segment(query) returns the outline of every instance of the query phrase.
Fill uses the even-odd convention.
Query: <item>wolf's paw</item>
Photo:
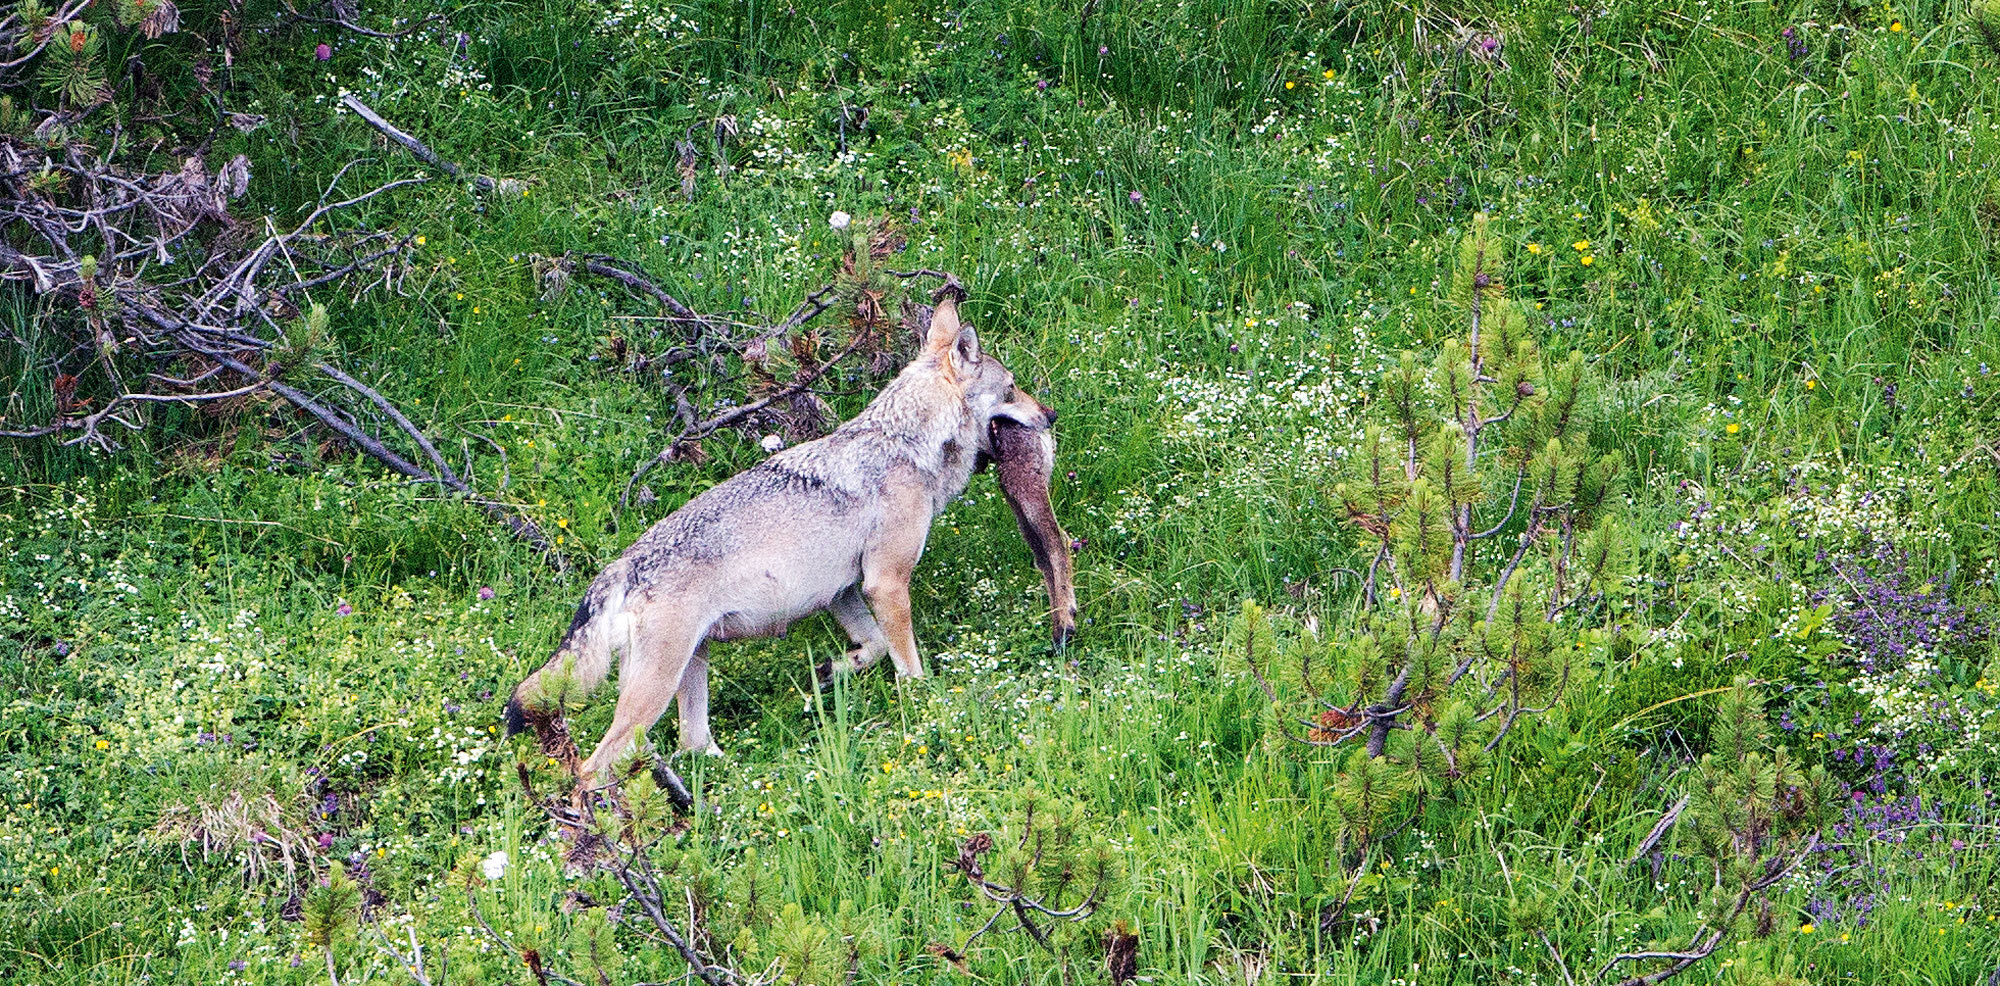
[[[814,668],[816,681],[821,689],[829,688],[835,678],[854,673],[859,667],[856,655],[860,652],[854,649],[841,657],[822,662]]]

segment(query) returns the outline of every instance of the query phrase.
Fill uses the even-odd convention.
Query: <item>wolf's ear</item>
[[[955,342],[955,357],[958,363],[964,366],[972,366],[977,364],[981,355],[979,343],[975,330],[970,324],[963,326]]]
[[[962,292],[940,291],[925,339],[924,349],[925,353],[942,353],[956,345],[961,335],[961,325],[957,305]]]

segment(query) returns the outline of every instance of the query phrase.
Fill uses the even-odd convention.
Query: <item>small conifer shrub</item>
[[[1544,354],[1520,303],[1508,296],[1502,243],[1481,214],[1462,242],[1447,304],[1465,325],[1464,337],[1448,339],[1428,363],[1407,351],[1382,379],[1375,405],[1385,419],[1370,423],[1334,494],[1369,557],[1353,609],[1333,632],[1277,635],[1264,608],[1246,600],[1232,641],[1273,702],[1268,734],[1311,746],[1352,748],[1338,786],[1342,834],[1351,847],[1368,846],[1390,828],[1407,796],[1435,796],[1475,770],[1522,717],[1547,710],[1570,681],[1573,659],[1618,592],[1625,536],[1615,517],[1622,455],[1591,440],[1595,370],[1580,352],[1555,360]]]

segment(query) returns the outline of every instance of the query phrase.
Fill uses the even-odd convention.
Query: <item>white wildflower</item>
[[[481,863],[481,869],[486,878],[490,880],[498,880],[502,878],[509,862],[509,854],[503,850],[498,850],[486,857]]]

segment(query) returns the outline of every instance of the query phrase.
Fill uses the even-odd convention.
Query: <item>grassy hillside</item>
[[[1635,862],[1642,840],[1736,736],[1715,714],[1733,679],[1753,678],[1772,742],[1840,785],[1819,844],[1679,982],[1945,984],[1982,983],[2000,961],[2000,645],[2000,375],[2000,62],[1966,3],[1800,5],[1652,0],[1593,10],[1537,1],[1449,19],[1446,8],[1213,0],[1018,4],[369,1],[362,18],[394,40],[299,21],[245,34],[226,99],[271,121],[206,149],[252,159],[248,216],[286,225],[324,199],[427,170],[337,104],[348,91],[497,189],[442,179],[372,200],[345,219],[417,237],[394,284],[325,292],[332,352],[555,536],[578,569],[559,575],[471,505],[387,473],[271,398],[159,421],[115,453],[0,440],[0,979],[30,983],[408,981],[383,945],[423,944],[436,983],[533,981],[479,923],[576,981],[678,981],[687,965],[654,940],[609,872],[568,872],[553,823],[523,792],[517,762],[545,794],[563,781],[528,739],[497,735],[506,691],[547,657],[591,574],[687,497],[764,456],[757,432],[708,438],[703,462],[662,465],[624,507],[627,479],[681,430],[666,383],[622,357],[684,343],[652,302],[599,279],[549,280],[539,258],[583,250],[631,261],[696,310],[769,325],[838,273],[845,244],[831,213],[891,224],[908,245],[884,264],[954,271],[985,345],[1061,415],[1056,511],[1075,538],[1083,629],[1069,651],[1049,654],[1040,580],[989,475],[937,520],[913,591],[928,680],[898,686],[881,670],[815,695],[810,668],[845,644],[829,618],[715,651],[719,760],[683,763],[703,809],[653,848],[675,915],[719,961],[781,982],[1101,982],[1114,921],[1136,930],[1138,975],[1171,983],[1585,983],[1619,952],[1681,949],[1717,917],[1713,870],[1689,821]],[[1576,441],[1617,457],[1622,574],[1547,630],[1570,667],[1548,712],[1522,717],[1489,757],[1436,791],[1396,772],[1379,818],[1355,821],[1365,762],[1289,739],[1296,684],[1276,712],[1243,655],[1318,655],[1351,672],[1376,542],[1341,501],[1405,350],[1426,366],[1468,322],[1452,283],[1479,213],[1505,252],[1504,284],[1544,352],[1591,366]],[[1045,945],[1004,917],[967,949],[995,909],[949,863],[982,831],[1008,851],[1028,832],[1054,833],[1065,853],[1108,860],[1115,878],[1087,918],[1038,921]],[[838,417],[857,412],[892,367],[852,367],[820,386]],[[45,366],[4,356],[9,414],[48,400]],[[755,384],[729,359],[700,379],[704,414]],[[586,748],[610,721],[609,690],[571,719]],[[10,282],[0,304],[17,327],[42,315],[26,285]],[[1067,899],[1047,859],[1036,886]]]

